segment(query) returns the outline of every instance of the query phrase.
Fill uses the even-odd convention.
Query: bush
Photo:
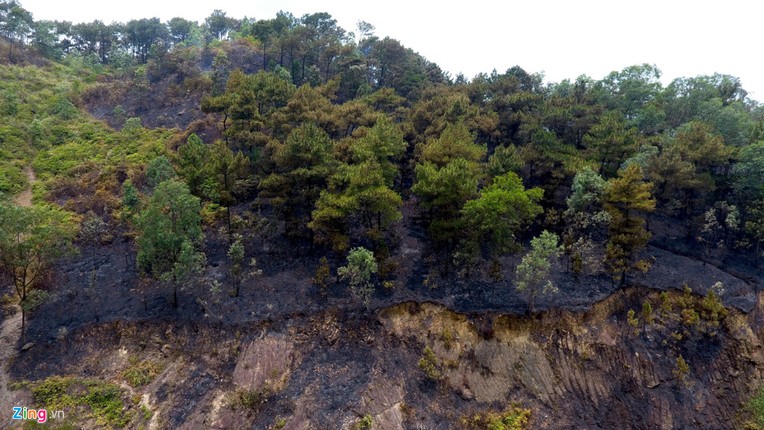
[[[141,387],[150,384],[161,372],[163,367],[159,363],[147,360],[140,362],[136,361],[123,371],[122,376],[128,383],[131,386],[135,388]]]
[[[745,409],[750,416],[750,419],[747,426],[753,429],[764,429],[764,387],[761,387],[756,393],[745,405]]]
[[[365,415],[365,416],[361,418],[357,424],[357,428],[360,430],[365,430],[372,429],[373,423],[373,418],[369,415]]]
[[[442,379],[442,375],[439,369],[438,360],[434,353],[430,347],[425,347],[423,351],[423,355],[420,359],[418,363],[419,368],[423,371],[428,379],[436,381]]]

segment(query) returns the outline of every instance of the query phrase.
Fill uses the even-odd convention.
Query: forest
[[[476,429],[583,428],[764,428],[761,286],[764,270],[764,105],[750,98],[737,77],[723,74],[677,78],[665,86],[657,65],[637,64],[596,79],[585,75],[555,83],[518,66],[471,77],[453,76],[392,37],[378,38],[370,22],[345,31],[327,12],[296,16],[284,11],[269,19],[234,18],[217,9],[201,23],[181,18],[82,23],[37,20],[15,0],[0,0],[0,258],[4,332],[20,331],[3,349],[2,405],[20,397],[39,407],[70,410],[65,428],[245,428],[225,420],[241,416],[247,428],[453,428]],[[349,365],[340,389],[325,379]]]

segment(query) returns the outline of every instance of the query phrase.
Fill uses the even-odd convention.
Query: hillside
[[[663,86],[656,65],[635,65],[597,79],[550,82],[517,66],[504,72],[454,78],[395,39],[377,37],[368,23],[352,35],[325,13],[257,20],[235,19],[217,10],[202,24],[177,18],[163,24],[156,18],[109,24],[36,21],[16,1],[0,1],[0,282],[3,287],[0,408],[46,409],[51,428],[234,429],[557,429],[561,428],[676,429],[764,428],[762,281],[764,273],[764,110],[731,75],[684,77]],[[32,421],[1,416],[2,428],[37,428]]]

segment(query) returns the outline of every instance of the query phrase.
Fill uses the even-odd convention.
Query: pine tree
[[[609,226],[609,238],[606,251],[606,266],[615,281],[619,281],[623,286],[627,273],[636,270],[645,271],[649,269],[649,261],[637,258],[640,251],[644,249],[652,235],[645,228],[646,221],[642,213],[654,211],[656,202],[651,194],[652,183],[644,181],[641,167],[635,164],[631,164],[619,172],[617,177],[608,181],[605,197],[604,207],[611,219]]]

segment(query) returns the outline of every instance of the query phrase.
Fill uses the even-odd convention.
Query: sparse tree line
[[[266,70],[289,76],[294,84],[310,83],[315,85],[339,78],[343,84],[341,96],[346,99],[384,87],[392,87],[405,96],[416,93],[428,82],[445,82],[446,76],[439,68],[393,39],[376,37],[371,23],[358,22],[357,34],[339,27],[329,13],[320,12],[297,17],[281,11],[272,19],[233,18],[217,8],[201,23],[177,17],[163,23],[159,18],[147,18],[107,24],[98,20],[88,23],[74,23],[67,21],[38,21],[16,0],[3,0],[0,4],[0,34],[9,42],[8,61],[14,62],[13,45],[25,45],[53,60],[76,60],[84,66],[111,65],[118,69],[125,69],[147,64],[159,75],[178,73],[179,82],[217,66],[218,82],[224,85],[227,74],[226,64],[245,65],[249,71]],[[224,41],[233,43],[228,51],[218,49]]]

